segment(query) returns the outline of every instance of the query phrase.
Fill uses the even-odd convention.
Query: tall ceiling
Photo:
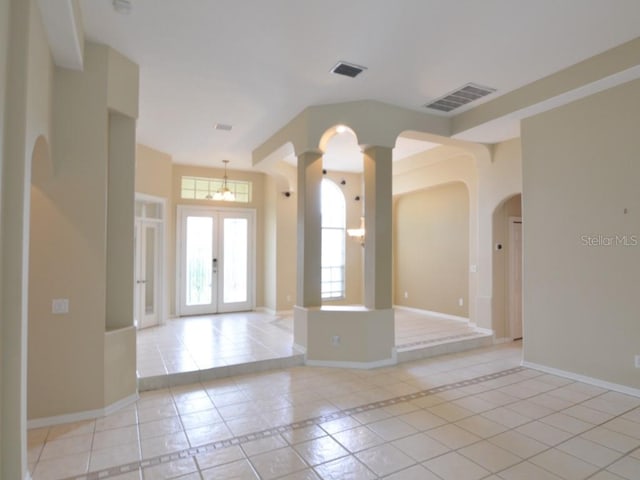
[[[489,100],[640,36],[640,0],[213,0],[131,0],[133,10],[127,16],[115,12],[111,0],[81,0],[81,8],[86,38],[115,48],[140,65],[140,116],[138,122],[138,142],[171,154],[177,163],[219,166],[222,159],[230,159],[234,168],[251,168],[251,152],[307,106],[368,99],[376,100],[427,113],[424,104],[472,81],[498,90],[483,100]],[[339,59],[368,67],[366,71],[355,79],[329,73]],[[212,128],[216,122],[234,126],[231,131],[219,131]],[[454,114],[481,104],[481,100],[457,110]]]

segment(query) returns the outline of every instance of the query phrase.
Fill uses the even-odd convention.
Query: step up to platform
[[[190,371],[138,378],[138,389],[140,392],[165,388],[173,386],[202,382],[238,375],[253,373],[304,365],[304,354],[295,354],[290,356],[267,359],[233,365],[229,365],[194,371]]]
[[[396,346],[397,358],[398,363],[428,358],[440,355],[450,354],[493,345],[493,335],[489,333],[479,332],[465,332],[465,333],[402,344]]]

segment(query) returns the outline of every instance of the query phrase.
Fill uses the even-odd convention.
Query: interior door
[[[180,258],[179,315],[211,314],[221,312],[245,311],[253,309],[253,219],[255,214],[251,211],[221,210],[193,207],[179,207],[179,220]]]
[[[158,223],[140,220],[136,222],[135,235],[135,284],[134,303],[135,323],[139,329],[158,325],[159,321],[158,309],[159,303],[159,281],[158,269],[160,261],[159,235],[160,231]]]
[[[509,229],[509,298],[508,304],[510,335],[512,339],[519,339],[523,337],[522,316],[522,222],[519,218],[510,220]]]

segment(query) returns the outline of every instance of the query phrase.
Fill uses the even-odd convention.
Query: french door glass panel
[[[213,255],[213,217],[189,216],[186,219],[186,294],[185,305],[192,306],[210,305],[213,301]]]
[[[159,277],[160,247],[159,233],[161,228],[158,222],[138,220],[135,227],[135,279],[134,302],[134,320],[139,329],[157,325],[159,321],[159,304],[158,291],[161,282]]]
[[[156,233],[157,229],[156,225],[150,225],[145,227],[145,267],[144,284],[145,292],[144,311],[145,315],[156,315],[156,285],[155,281],[156,275],[155,269],[156,265],[157,250],[156,245],[157,241],[157,237]]]
[[[223,303],[233,303],[246,302],[248,298],[248,218],[223,218],[223,249],[224,253],[223,262],[224,267],[223,288]]]

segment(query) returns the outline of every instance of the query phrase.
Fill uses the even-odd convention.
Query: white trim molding
[[[49,417],[38,418],[27,421],[27,429],[46,427],[67,423],[96,419],[109,415],[137,401],[139,398],[138,392],[136,394],[129,396],[103,408]]]
[[[640,389],[634,388],[619,384],[609,382],[595,378],[586,376],[563,370],[531,362],[528,362],[523,360],[521,364],[525,367],[562,377],[610,390],[640,398]]]
[[[369,362],[336,361],[314,360],[307,360],[305,355],[305,365],[309,366],[320,367],[345,368],[356,369],[373,369],[388,366],[396,365],[398,362],[396,349],[395,346],[392,350],[392,358]]]

